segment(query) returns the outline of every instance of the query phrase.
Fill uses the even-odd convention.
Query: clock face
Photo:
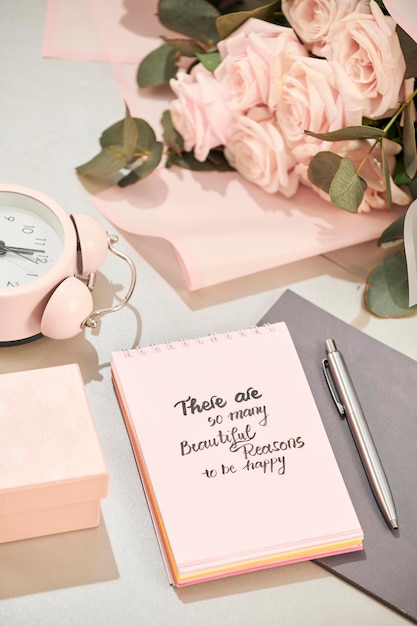
[[[25,285],[45,275],[56,264],[60,257],[63,249],[64,239],[63,229],[59,220],[49,208],[34,198],[20,196],[19,201],[9,201],[5,198],[0,205],[0,288],[13,288]]]

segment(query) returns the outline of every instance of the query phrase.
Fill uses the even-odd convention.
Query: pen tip
[[[390,520],[390,522],[392,529],[397,529],[399,528],[398,521],[396,518],[394,518]]]

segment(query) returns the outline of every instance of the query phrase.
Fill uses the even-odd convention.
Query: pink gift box
[[[76,363],[59,366],[0,375],[0,543],[97,526],[100,520],[100,500],[108,494],[108,472],[85,391],[79,367]]]

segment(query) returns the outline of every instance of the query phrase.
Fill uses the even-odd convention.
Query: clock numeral
[[[15,216],[11,215],[7,216],[6,214],[4,217],[7,221],[14,222],[15,220]]]
[[[18,287],[19,285],[20,284],[16,281],[7,281],[7,282],[6,286],[9,287]]]
[[[44,256],[37,256],[35,260],[36,263],[41,264],[46,264],[48,262],[48,258],[50,258],[46,255]]]
[[[22,233],[27,234],[33,234],[34,230],[34,226],[32,225],[26,225],[22,227]]]

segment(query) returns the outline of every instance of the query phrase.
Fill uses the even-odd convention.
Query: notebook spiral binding
[[[239,338],[244,338],[252,334],[260,334],[266,330],[270,332],[275,332],[274,326],[270,324],[266,324],[259,326],[255,326],[245,329],[239,329],[232,331],[226,331],[210,334],[206,336],[189,339],[181,339],[174,341],[167,341],[161,344],[150,344],[147,346],[138,346],[132,349],[124,349],[123,351],[125,358],[131,358],[135,356],[146,356],[150,354],[160,353],[164,350],[173,351],[179,349],[188,348],[194,345],[204,345],[207,343],[217,343],[221,341],[230,341]]]

